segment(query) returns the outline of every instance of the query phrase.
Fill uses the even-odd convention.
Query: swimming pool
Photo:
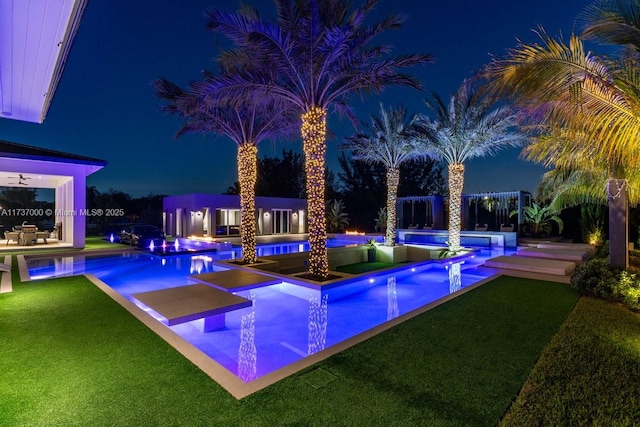
[[[486,258],[503,254],[503,249],[482,250],[455,262],[427,262],[401,271],[374,273],[351,283],[322,291],[286,282],[236,293],[254,302],[250,307],[226,313],[224,329],[203,333],[203,319],[167,327],[246,383],[250,382],[324,349],[487,278],[490,274],[477,268]],[[225,267],[216,263],[220,254],[202,254],[161,257],[141,252],[131,252],[115,255],[89,255],[27,260],[31,280],[75,274],[91,273],[117,292],[127,298],[136,293],[187,285],[191,274],[224,270]]]

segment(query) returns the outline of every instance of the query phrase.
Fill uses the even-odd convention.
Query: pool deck
[[[236,292],[281,283],[282,279],[277,278],[258,273],[237,269],[231,269],[229,270],[191,275],[190,274],[189,280],[216,288],[228,292]]]
[[[235,310],[251,306],[253,301],[203,284],[195,284],[172,288],[139,293],[130,296],[164,318],[162,322],[169,326],[187,322],[198,319],[211,317]]]

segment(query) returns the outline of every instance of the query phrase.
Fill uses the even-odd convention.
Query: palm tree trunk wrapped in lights
[[[257,158],[258,148],[252,143],[246,143],[238,146],[237,164],[240,189],[240,202],[241,222],[240,233],[243,258],[243,262],[251,264],[256,262],[256,232],[255,209],[255,188],[257,176]]]
[[[434,113],[435,119],[423,114],[417,115],[412,124],[412,132],[417,140],[423,143],[424,152],[437,159],[443,159],[448,163],[449,203],[449,246],[452,251],[460,251],[461,213],[461,198],[464,181],[464,162],[473,158],[495,154],[502,149],[526,145],[529,141],[527,135],[520,131],[518,125],[520,113],[506,105],[498,105],[498,99],[478,89],[483,82],[475,77],[464,81],[456,93],[452,94],[448,106],[437,94],[433,94],[433,100],[425,100],[426,105]]]
[[[222,95],[209,93],[207,86],[193,81],[187,91],[165,79],[157,79],[153,84],[159,96],[169,102],[161,108],[167,112],[181,117],[184,121],[176,136],[189,133],[209,133],[227,136],[237,145],[237,167],[240,195],[241,227],[240,231],[243,256],[243,261],[247,263],[256,263],[255,187],[257,178],[257,144],[274,136],[287,137],[297,134],[298,126],[296,119],[297,115],[289,104],[281,100],[254,97],[237,102],[233,102]]]
[[[325,155],[326,147],[325,143],[326,131],[326,111],[317,107],[313,107],[301,116],[302,122],[301,131],[306,161],[305,165],[308,206],[308,227],[310,254],[309,252],[308,273],[312,276],[322,278],[328,277],[328,264],[326,242],[325,195]]]
[[[460,249],[461,212],[462,194],[464,183],[464,165],[460,163],[453,163],[448,166],[448,181],[450,197],[449,202],[449,250],[456,251]]]
[[[233,71],[220,76],[208,75],[200,88],[209,94],[222,94],[235,100],[242,99],[271,98],[283,101],[295,108],[303,122],[301,127],[306,163],[309,245],[310,243],[309,274],[321,279],[328,277],[328,265],[326,245],[324,185],[324,165],[326,122],[327,109],[331,108],[343,113],[355,123],[357,119],[347,104],[348,97],[354,93],[377,92],[389,86],[404,86],[421,89],[421,83],[417,79],[401,71],[411,66],[433,62],[428,54],[409,54],[393,56],[388,46],[374,44],[375,36],[402,25],[405,17],[394,14],[373,25],[365,24],[377,0],[367,1],[357,7],[346,1],[295,0],[279,1],[275,1],[277,19],[262,19],[253,7],[244,7],[235,12],[213,9],[206,12],[208,19],[207,27],[229,39],[231,47],[219,53],[220,68]],[[270,109],[275,116],[281,115],[279,109]]]
[[[386,221],[385,246],[395,246],[396,226],[396,205],[400,176],[400,168],[402,164],[420,156],[411,138],[405,134],[410,122],[407,116],[407,109],[401,105],[387,111],[381,103],[379,116],[371,116],[371,124],[366,127],[366,132],[360,132],[352,136],[345,138],[345,143],[340,148],[351,150],[354,158],[371,163],[381,163],[385,166],[387,191],[386,210],[387,217]]]
[[[395,245],[396,229],[396,207],[397,193],[399,184],[400,172],[398,168],[387,169],[387,220],[385,240],[385,245],[390,246]]]

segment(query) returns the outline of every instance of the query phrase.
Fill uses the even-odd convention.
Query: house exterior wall
[[[193,194],[169,196],[163,199],[163,211],[166,219],[164,227],[166,234],[184,237],[193,236],[202,236],[205,228],[208,232],[207,236],[214,237],[219,234],[215,232],[226,232],[230,235],[237,234],[239,230],[239,221],[240,197],[236,195]],[[256,231],[258,235],[267,235],[282,231],[283,227],[287,226],[288,234],[306,233],[306,200],[302,199],[263,197],[256,197]],[[224,209],[229,218],[224,219],[225,224],[217,224],[217,214],[222,214]],[[204,209],[208,209],[208,214],[205,218]],[[273,230],[278,224],[281,229]],[[283,225],[283,215],[287,216]],[[180,212],[181,220],[176,219]]]

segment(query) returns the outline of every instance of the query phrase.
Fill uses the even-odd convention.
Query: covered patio
[[[18,208],[10,206],[0,206],[0,222],[1,228],[0,245],[2,249],[35,248],[56,242],[60,245],[83,249],[85,242],[87,217],[103,214],[101,212],[86,210],[86,177],[104,167],[107,161],[0,140],[0,187],[13,188],[54,189],[54,209],[44,209],[37,206],[22,206]],[[37,219],[40,224],[24,224],[24,216]],[[43,222],[54,225],[48,229],[41,226]]]

